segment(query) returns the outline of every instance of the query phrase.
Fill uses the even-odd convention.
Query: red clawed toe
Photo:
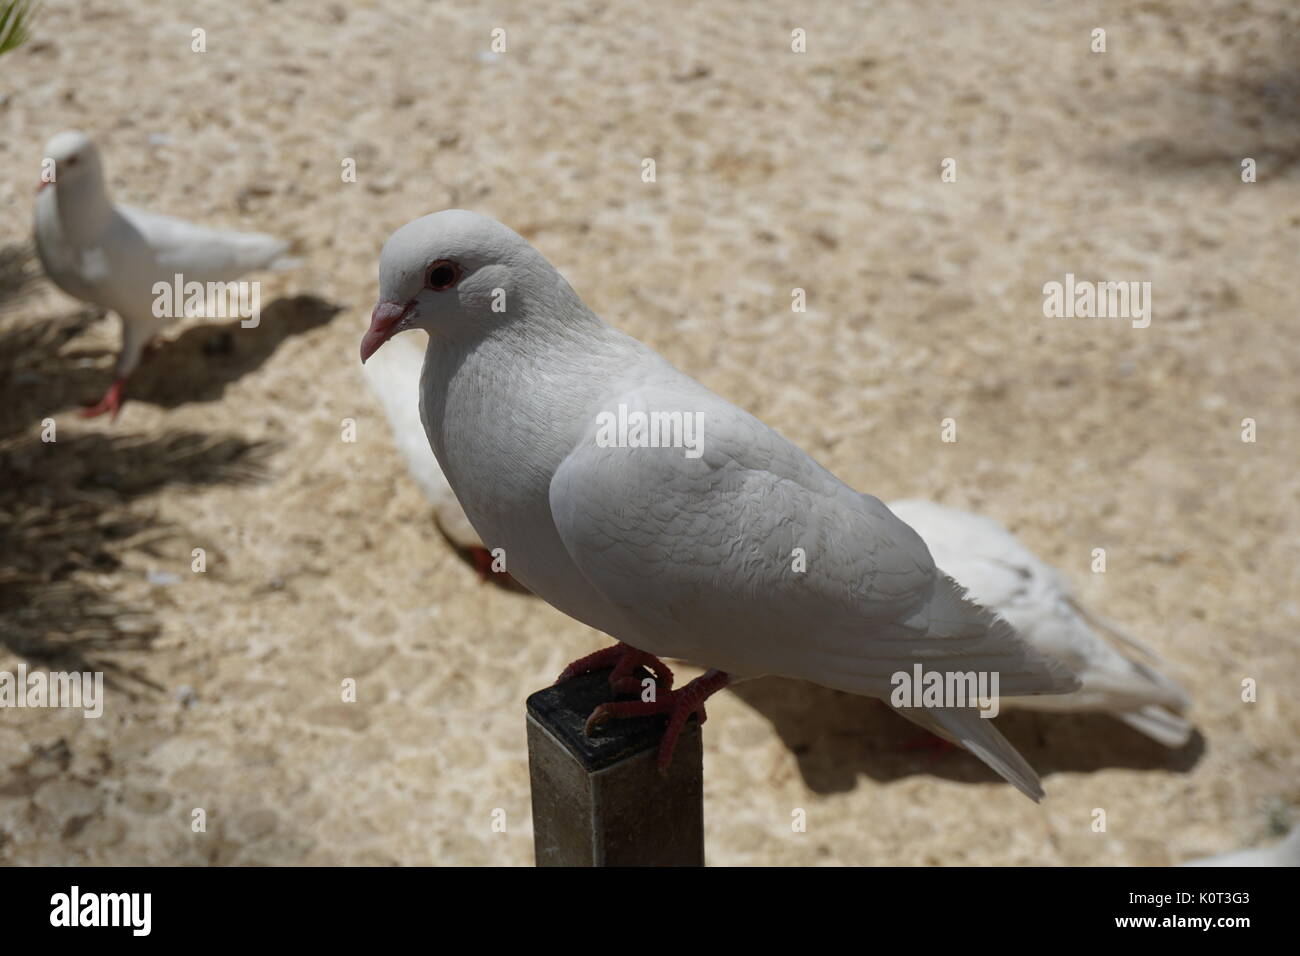
[[[557,679],[558,683],[589,672],[612,668],[608,683],[614,692],[622,694],[639,694],[643,688],[634,671],[642,665],[655,673],[654,700],[615,701],[599,705],[586,720],[585,731],[589,735],[606,720],[664,714],[669,718],[659,747],[658,762],[660,772],[667,772],[679,737],[691,715],[697,715],[701,725],[707,718],[704,701],[730,682],[730,677],[721,671],[711,670],[677,690],[673,689],[674,674],[661,660],[626,644],[620,643],[588,655],[570,664]]]
[[[678,738],[691,715],[697,715],[701,724],[707,720],[704,704],[708,697],[725,687],[731,680],[726,673],[712,670],[677,690],[666,689],[657,692],[654,700],[619,701],[602,704],[595,709],[587,720],[585,729],[588,734],[608,719],[668,714],[668,722],[661,740],[658,757],[659,772],[666,772],[671,762]]]
[[[623,643],[619,643],[586,656],[570,664],[555,681],[559,683],[580,675],[601,669],[613,668],[609,681],[612,690],[616,693],[639,693],[642,685],[633,675],[638,666],[645,666],[655,674],[658,693],[671,691],[674,680],[673,672],[658,658]]]
[[[97,404],[84,408],[79,415],[84,418],[94,418],[107,413],[111,415],[111,421],[116,419],[123,403],[123,395],[126,378],[119,378],[113,382],[103,397]]]

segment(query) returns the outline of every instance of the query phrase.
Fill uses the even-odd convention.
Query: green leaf
[[[34,0],[0,0],[0,55],[15,49],[27,40],[29,36],[28,27],[34,7]]]

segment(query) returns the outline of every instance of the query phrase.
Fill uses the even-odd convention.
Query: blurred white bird
[[[936,569],[921,539],[876,499],[850,489],[776,432],[681,373],[644,345],[603,323],[529,242],[491,219],[455,209],[412,221],[389,238],[380,257],[380,299],[360,348],[363,362],[399,331],[420,327],[430,334],[421,381],[421,419],[441,468],[485,545],[504,548],[512,575],[552,605],[621,642],[570,666],[564,675],[613,665],[615,686],[646,660],[661,680],[655,699],[602,704],[588,722],[654,712],[669,715],[659,759],[664,766],[689,715],[704,717],[703,700],[735,678],[778,674],[880,699],[890,698],[895,676],[921,666],[928,674],[997,673],[1003,694],[1063,693],[1080,686],[1067,667],[1037,651]],[[1035,772],[977,709],[947,701],[900,708],[900,713],[970,750],[1035,801],[1043,794]],[[623,427],[610,434],[611,417],[677,415],[677,440],[647,448]],[[662,656],[698,661],[712,670],[678,690],[663,676]],[[697,429],[699,445],[682,443],[687,422]]]
[[[115,368],[115,380],[100,402],[82,413],[87,417],[120,412],[126,380],[138,365],[144,348],[176,315],[156,315],[154,283],[173,284],[178,274],[184,283],[230,282],[252,270],[291,264],[281,258],[288,244],[265,234],[212,229],[169,217],[114,204],[109,198],[97,148],[83,132],[67,131],[55,135],[45,147],[46,160],[53,160],[53,181],[41,178],[35,208],[35,239],[38,255],[49,278],[67,294],[119,315],[122,325],[122,346]]]
[[[1281,842],[1270,846],[1242,850],[1196,859],[1179,864],[1186,867],[1300,867],[1300,826],[1296,826]]]
[[[1033,554],[1001,525],[987,518],[922,500],[891,501],[889,508],[923,537],[937,566],[966,588],[971,599],[1000,614],[1038,650],[1068,665],[1083,684],[1074,694],[1003,699],[1004,704],[1050,711],[1107,711],[1167,747],[1182,747],[1192,734],[1192,725],[1180,716],[1191,705],[1185,690],[1155,668],[1164,665],[1157,656],[1112,623],[1082,609],[1057,571]],[[1127,652],[1107,641],[1103,632]]]
[[[477,572],[481,579],[513,591],[525,590],[506,572],[492,572],[493,558],[474,530],[446,479],[431,449],[420,420],[419,405],[419,383],[424,350],[414,337],[408,336],[396,340],[361,367],[368,384],[383,406],[396,446],[406,461],[412,476],[433,508],[435,526],[459,556]]]

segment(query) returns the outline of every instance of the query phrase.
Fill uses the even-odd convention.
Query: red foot
[[[653,656],[621,642],[615,645],[590,654],[570,664],[557,679],[557,684],[582,674],[613,667],[609,680],[610,687],[615,693],[639,694],[641,690],[640,682],[632,675],[638,666],[643,665],[650,669],[656,677],[656,694],[671,692],[674,680],[673,673],[664,663]]]
[[[477,545],[464,547],[461,551],[462,556],[473,568],[482,583],[490,583],[509,591],[528,593],[526,588],[522,585],[507,572],[493,570],[492,566],[494,559],[491,553],[486,547]]]
[[[902,745],[903,751],[919,751],[928,753],[931,761],[935,761],[953,751],[961,750],[959,746],[933,734],[926,734],[925,736],[905,741]]]
[[[492,569],[493,557],[490,551],[482,545],[463,545],[450,535],[435,510],[433,517],[435,526],[443,538],[453,549],[459,557],[473,568],[480,581],[485,583],[489,582],[508,591],[526,593],[531,593],[507,572],[497,572]]]
[[[491,553],[486,547],[478,546],[466,547],[467,557],[482,581],[490,581],[493,573],[492,565],[493,559]]]
[[[607,719],[666,714],[669,718],[659,747],[658,766],[661,773],[665,773],[670,765],[677,741],[691,714],[697,715],[701,724],[707,720],[704,704],[705,700],[728,684],[731,678],[725,673],[711,670],[677,690],[665,690],[657,692],[655,701],[638,700],[613,702],[600,705],[592,712],[586,724],[586,733],[590,733]]]
[[[83,408],[80,414],[82,418],[95,418],[107,413],[111,414],[111,420],[115,421],[124,402],[124,387],[126,383],[126,378],[119,378],[113,382],[103,397],[97,404]]]
[[[922,730],[920,736],[915,736],[903,741],[899,746],[902,751],[911,752],[925,752],[929,753],[931,760],[936,760],[950,752],[963,749],[958,745],[950,742],[930,732]],[[892,711],[895,709],[882,699],[876,699],[879,705]]]

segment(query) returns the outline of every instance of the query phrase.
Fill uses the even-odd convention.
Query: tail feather
[[[1152,706],[1181,715],[1191,708],[1191,698],[1182,686],[1159,669],[1168,667],[1167,663],[1146,644],[1108,619],[1086,609],[1072,600],[1071,605],[1085,622],[1109,635],[1128,668],[1122,672],[1095,675],[1097,679],[1089,681],[1089,688],[1121,694],[1136,694],[1146,698]],[[1190,735],[1190,727],[1182,742]]]
[[[278,254],[267,264],[265,268],[274,272],[286,272],[299,268],[306,261],[304,257]]]
[[[1064,662],[1043,653],[1023,639],[1005,619],[968,599],[964,588],[947,575],[939,575],[929,607],[926,637],[909,639],[908,646],[917,648],[933,669],[985,670],[998,673],[999,694],[1010,696],[1071,693],[1081,686],[1078,678]],[[923,708],[896,708],[900,714],[940,736],[965,748],[1036,803],[1045,795],[1037,774],[991,722],[975,709],[967,707],[931,707]],[[938,657],[924,652],[941,648],[947,653]]]
[[[235,255],[239,268],[245,271],[253,271],[285,262],[285,254],[290,246],[287,242],[267,234],[250,232],[231,235],[229,241],[235,251]]]
[[[1191,737],[1193,727],[1188,721],[1164,708],[1154,705],[1149,705],[1138,710],[1117,713],[1116,716],[1135,729],[1165,746],[1176,749],[1185,745]]]
[[[1034,770],[988,719],[979,716],[979,712],[969,708],[933,708],[896,708],[897,712],[944,739],[964,747],[1033,801],[1040,802],[1045,794],[1040,781]]]
[[[1001,616],[969,599],[964,588],[949,576],[940,574],[930,605],[926,638],[909,640],[909,647],[921,651],[932,644],[944,645],[952,656],[954,668],[961,669],[965,659],[977,659],[999,674],[1000,694],[1007,696],[1069,693],[1080,689],[1080,680],[1064,662],[1041,652],[1027,641]]]
[[[1095,627],[1108,633],[1119,643],[1140,654],[1155,666],[1166,666],[1166,662],[1146,643],[1108,618],[1088,609],[1071,596],[1066,599],[1070,606],[1081,617]]]

